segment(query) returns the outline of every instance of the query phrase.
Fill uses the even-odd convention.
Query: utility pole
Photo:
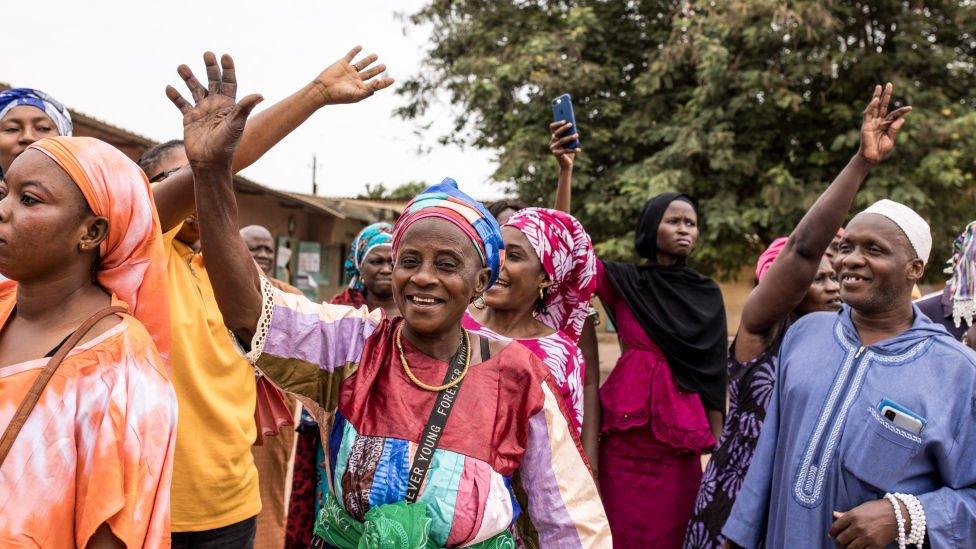
[[[318,187],[316,178],[317,162],[317,156],[313,153],[312,174],[312,195],[317,197]]]

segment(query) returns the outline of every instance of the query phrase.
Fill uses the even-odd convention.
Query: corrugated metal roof
[[[309,208],[314,211],[344,219],[348,218],[347,214],[327,203],[311,199],[318,198],[298,193],[291,193],[275,189],[258,183],[241,176],[235,174],[235,186],[253,194],[266,194],[290,203],[294,202],[301,206]],[[124,141],[148,149],[158,144],[157,141],[129,131],[68,107],[75,126],[85,126],[111,135],[120,141]],[[10,85],[0,81],[0,90],[9,89]]]

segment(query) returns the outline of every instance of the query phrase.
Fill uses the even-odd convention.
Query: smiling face
[[[677,260],[682,260],[688,257],[693,250],[699,236],[698,219],[697,214],[693,206],[685,200],[674,200],[669,205],[663,216],[658,228],[656,246],[659,255],[663,255]]]
[[[841,309],[840,289],[836,272],[826,256],[822,260],[815,278],[807,293],[795,311],[799,315],[822,311],[837,311]]]
[[[840,282],[840,294],[843,301],[862,314],[880,313],[906,306],[911,300],[912,288],[924,273],[924,263],[917,257],[906,236],[895,223],[883,216],[875,214],[862,214],[855,217],[847,227],[834,261]]]
[[[502,227],[502,236],[505,244],[506,258],[497,281],[485,294],[485,301],[488,306],[496,310],[517,309],[536,304],[539,298],[539,288],[545,285],[547,277],[540,260],[523,232],[513,227]]]
[[[393,296],[393,267],[392,250],[390,246],[381,246],[372,249],[365,257],[360,267],[361,276],[368,295],[381,300],[386,300]]]
[[[64,171],[52,160],[39,151],[31,150],[21,154],[13,164],[0,185],[0,273],[11,279],[21,281],[41,281],[84,261],[86,268],[90,268],[98,252],[98,247],[107,235],[108,225],[107,219],[93,215],[80,190]],[[88,247],[87,251],[80,248],[82,244]]]
[[[395,259],[393,274],[394,299],[406,322],[413,332],[422,335],[438,336],[457,331],[463,313],[474,298],[483,292],[488,283],[490,270],[483,266],[478,253],[471,242],[461,230],[446,220],[435,218],[426,218],[418,221],[409,227],[400,240]]]
[[[0,168],[5,174],[10,168],[14,160],[31,144],[46,137],[53,137],[59,135],[57,126],[43,110],[29,105],[22,105],[12,108],[0,121]]]

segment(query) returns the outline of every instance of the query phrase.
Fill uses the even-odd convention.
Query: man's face
[[[273,276],[274,260],[274,241],[272,237],[269,233],[263,233],[254,231],[244,235],[244,241],[248,248],[254,260],[265,273],[269,276]]]
[[[881,313],[905,306],[910,302],[913,285],[920,279],[924,270],[924,264],[916,255],[907,237],[895,223],[883,216],[875,214],[864,214],[855,217],[847,227],[834,260],[834,266],[838,273],[841,299],[862,314]]]
[[[169,149],[158,161],[149,175],[150,182],[158,182],[188,164],[188,160],[184,147],[180,146]],[[200,238],[200,231],[198,222],[195,212],[185,220],[181,229],[175,238],[179,241],[192,246],[198,242]]]

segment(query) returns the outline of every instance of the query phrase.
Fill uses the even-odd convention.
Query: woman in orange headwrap
[[[11,280],[0,283],[0,424],[4,433],[0,448],[0,546],[87,547],[159,547],[169,542],[169,492],[176,423],[176,402],[166,365],[169,342],[168,308],[163,280],[165,265],[159,225],[147,179],[133,162],[108,144],[91,138],[57,137],[35,142],[14,161],[0,186],[0,273]],[[24,404],[51,357],[69,350],[31,409]],[[72,348],[71,335],[87,320],[100,317]],[[17,408],[30,409],[24,421],[18,419]],[[121,307],[108,316],[99,316],[109,306]]]

